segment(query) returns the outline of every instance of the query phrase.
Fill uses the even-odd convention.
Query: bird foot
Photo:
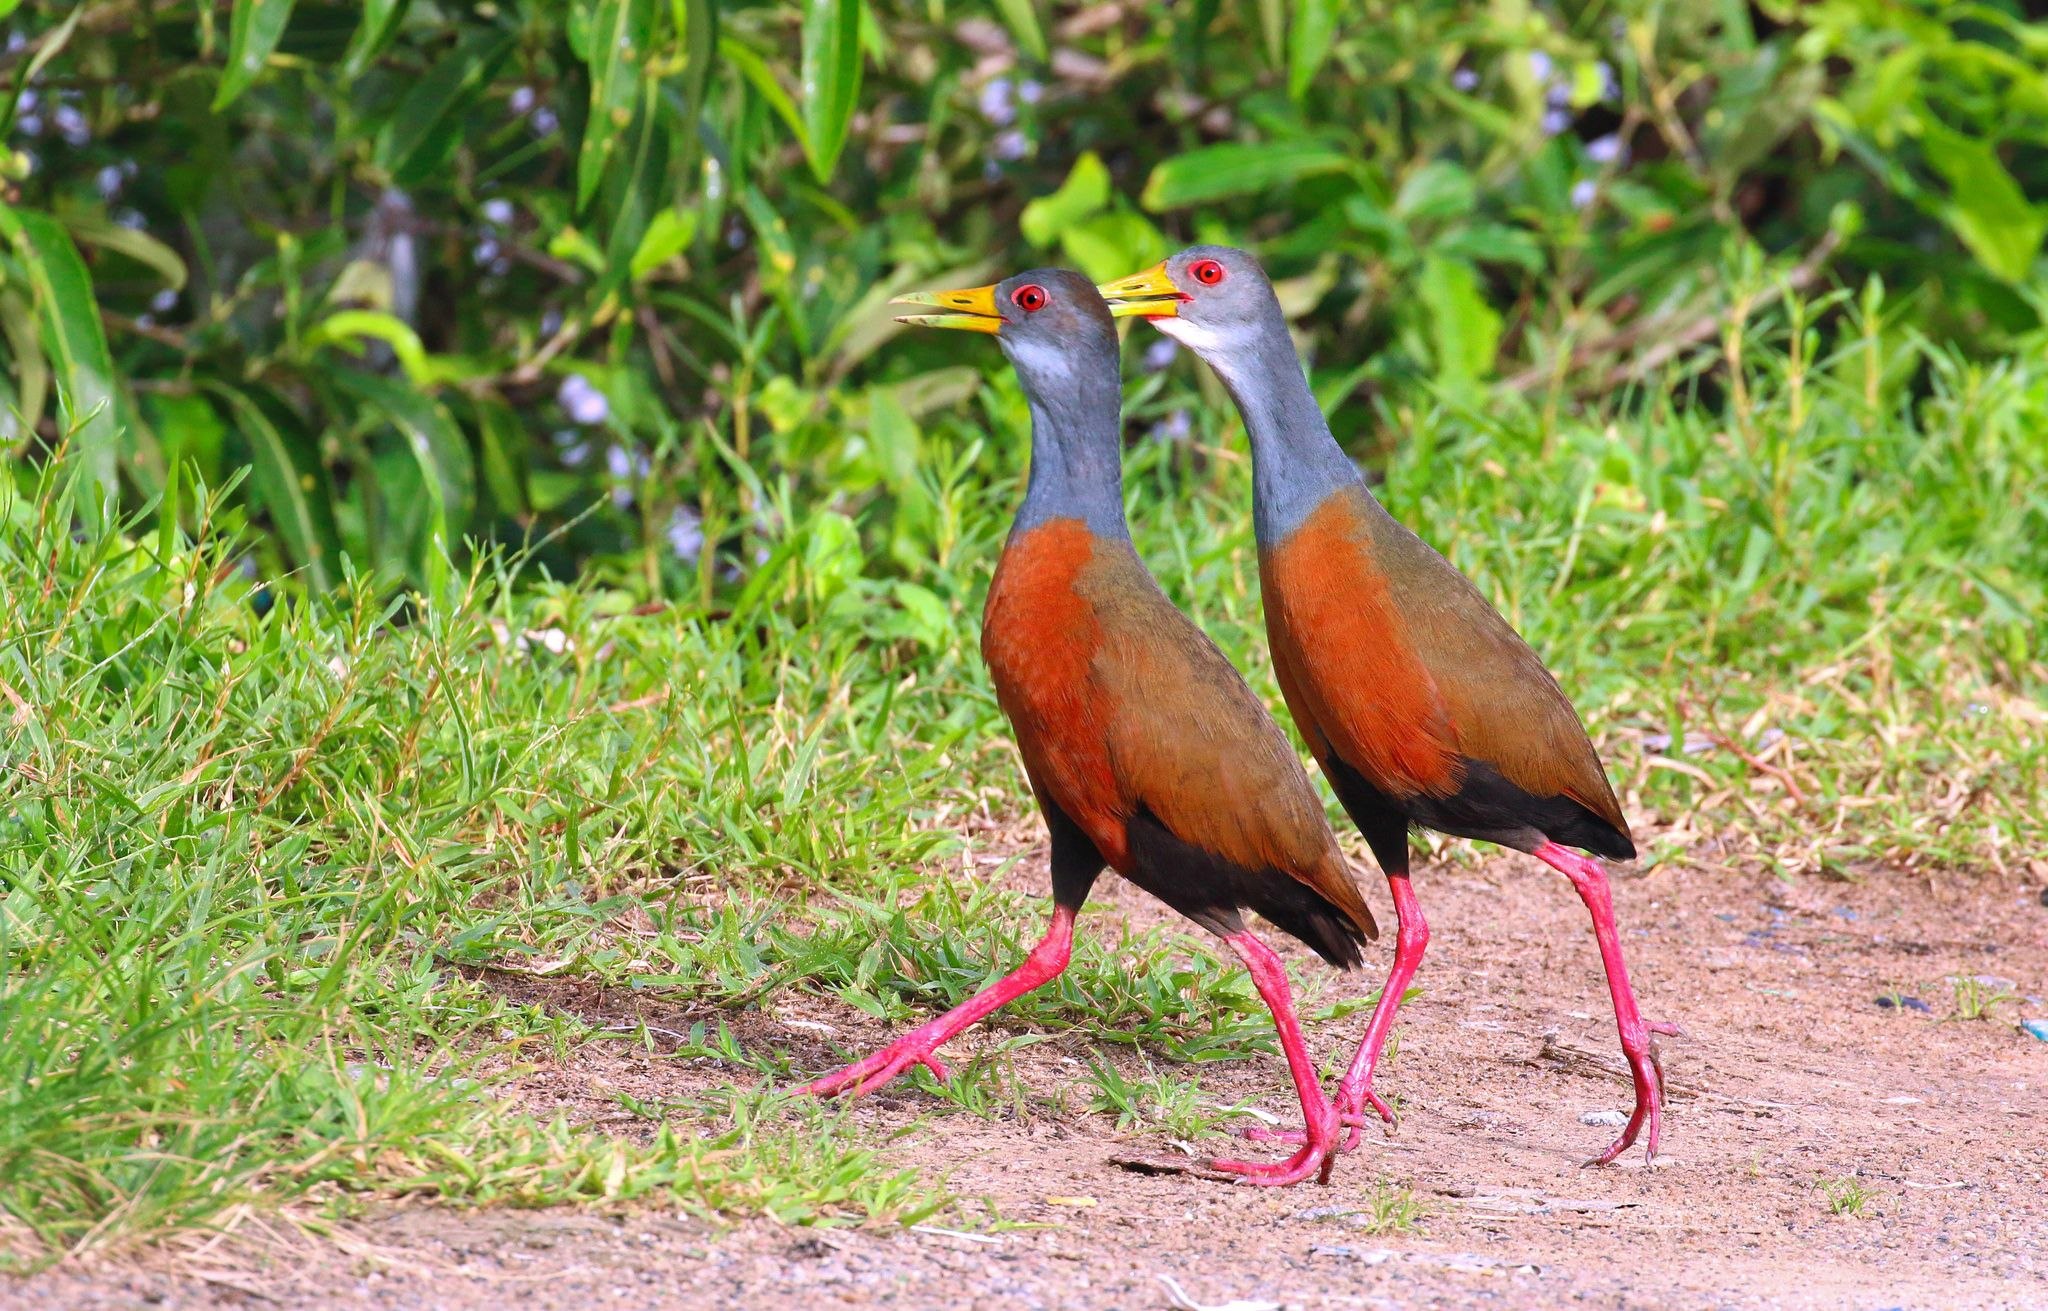
[[[1585,1162],[1588,1167],[1609,1165],[1642,1137],[1645,1144],[1645,1165],[1654,1164],[1661,1131],[1661,1111],[1664,1101],[1664,1082],[1655,1035],[1682,1036],[1682,1031],[1676,1024],[1653,1022],[1643,1025],[1648,1033],[1647,1040],[1623,1045],[1633,1076],[1636,1100],[1629,1120],[1616,1140],[1600,1155]]]
[[[1387,1135],[1391,1136],[1398,1130],[1398,1118],[1389,1105],[1368,1086],[1355,1091],[1341,1085],[1335,1103],[1338,1126],[1344,1130],[1344,1140],[1335,1150],[1346,1153],[1357,1150],[1362,1141],[1362,1130],[1370,1124],[1363,1109],[1369,1105],[1384,1124]],[[1250,1141],[1272,1141],[1293,1144],[1306,1144],[1310,1136],[1301,1129],[1272,1129],[1255,1126],[1240,1130],[1240,1136]]]
[[[886,1085],[915,1066],[923,1066],[942,1082],[950,1078],[948,1069],[934,1054],[935,1043],[921,1033],[913,1032],[889,1046],[803,1087],[801,1093],[828,1098],[845,1092],[857,1097]]]
[[[1306,1131],[1263,1131],[1263,1136],[1276,1140],[1301,1142],[1300,1149],[1285,1161],[1261,1162],[1220,1159],[1211,1162],[1212,1169],[1240,1175],[1244,1183],[1262,1186],[1285,1186],[1299,1183],[1315,1175],[1320,1183],[1327,1184],[1337,1156],[1352,1148],[1338,1143],[1339,1117],[1333,1113],[1321,1124]],[[1350,1131],[1354,1147],[1358,1131],[1354,1125]]]

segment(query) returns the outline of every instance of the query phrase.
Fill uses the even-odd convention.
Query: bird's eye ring
[[[1218,261],[1207,259],[1195,262],[1190,268],[1190,273],[1200,283],[1213,286],[1223,281],[1226,275],[1226,270]]]
[[[1013,291],[1011,298],[1014,304],[1028,313],[1034,313],[1043,308],[1048,302],[1048,296],[1044,288],[1036,284],[1027,284]]]

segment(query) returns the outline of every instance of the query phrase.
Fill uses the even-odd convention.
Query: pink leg
[[[1568,877],[1590,912],[1613,1003],[1621,1045],[1632,1071],[1636,1100],[1632,1116],[1615,1142],[1589,1165],[1610,1163],[1635,1142],[1639,1133],[1647,1126],[1645,1161],[1654,1160],[1659,1140],[1662,1097],[1661,1066],[1651,1033],[1678,1034],[1674,1025],[1644,1022],[1628,978],[1616,928],[1609,885],[1603,868],[1592,858],[1548,841],[1531,853]]]
[[[800,1092],[829,1097],[849,1090],[855,1097],[885,1085],[914,1065],[923,1065],[943,1081],[948,1072],[932,1053],[951,1038],[1008,1003],[1050,981],[1066,969],[1070,961],[1075,911],[1057,905],[1045,936],[1016,970],[945,1014],[922,1025],[886,1047],[804,1087]]]
[[[1375,1067],[1394,1024],[1401,1001],[1419,967],[1429,941],[1429,930],[1406,872],[1387,876],[1398,915],[1395,959],[1361,1043],[1339,1086],[1335,1104],[1341,1124],[1349,1130],[1342,1150],[1355,1150],[1360,1142],[1365,1106],[1369,1104],[1391,1129],[1396,1125],[1396,1115],[1371,1088]],[[1297,1131],[1257,1129],[1244,1131],[1247,1138],[1301,1142],[1304,1136]]]
[[[1302,1107],[1307,1136],[1300,1150],[1284,1162],[1270,1163],[1218,1160],[1213,1163],[1214,1168],[1244,1175],[1247,1182],[1270,1186],[1291,1185],[1318,1173],[1320,1182],[1327,1183],[1337,1152],[1335,1110],[1321,1087],[1295,1015],[1287,978],[1281,960],[1249,931],[1240,931],[1224,938],[1247,967],[1261,995],[1273,1013],[1276,1028]]]

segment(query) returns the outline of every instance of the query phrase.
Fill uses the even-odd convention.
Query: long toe
[[[922,1065],[943,1081],[949,1076],[946,1068],[922,1042],[901,1040],[894,1044],[806,1085],[798,1091],[814,1096],[829,1097],[846,1093],[856,1097],[884,1086],[914,1066]]]
[[[1289,1186],[1303,1182],[1323,1170],[1325,1162],[1335,1154],[1333,1145],[1308,1143],[1292,1156],[1281,1162],[1262,1162],[1219,1160],[1212,1162],[1212,1168],[1242,1176],[1240,1182],[1252,1185],[1274,1187]]]
[[[1638,1140],[1639,1136],[1645,1140],[1645,1164],[1654,1162],[1660,1138],[1663,1091],[1660,1067],[1653,1048],[1641,1055],[1631,1057],[1636,1099],[1630,1119],[1616,1140],[1599,1156],[1587,1162],[1588,1166],[1610,1164]]]
[[[1310,1141],[1308,1133],[1300,1129],[1277,1129],[1260,1126],[1252,1126],[1238,1130],[1238,1136],[1249,1141],[1285,1143],[1291,1145],[1301,1145]],[[1344,1152],[1356,1150],[1361,1141],[1361,1131],[1368,1126],[1368,1120],[1360,1113],[1349,1112],[1340,1114],[1338,1124],[1344,1131],[1344,1140],[1339,1149]],[[1374,1102],[1385,1115],[1384,1105],[1374,1098]]]

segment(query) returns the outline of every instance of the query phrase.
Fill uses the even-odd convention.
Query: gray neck
[[[1219,353],[1210,361],[1238,407],[1250,435],[1254,465],[1254,527],[1261,547],[1277,546],[1338,488],[1364,484],[1358,469],[1336,442],[1310,388],[1283,322],[1277,322],[1249,337],[1247,348]]]
[[[1025,343],[1007,349],[1024,385],[1032,421],[1032,453],[1028,488],[1012,532],[1022,532],[1056,518],[1079,518],[1097,536],[1128,541],[1121,477],[1120,385],[1115,352],[1042,352]]]

